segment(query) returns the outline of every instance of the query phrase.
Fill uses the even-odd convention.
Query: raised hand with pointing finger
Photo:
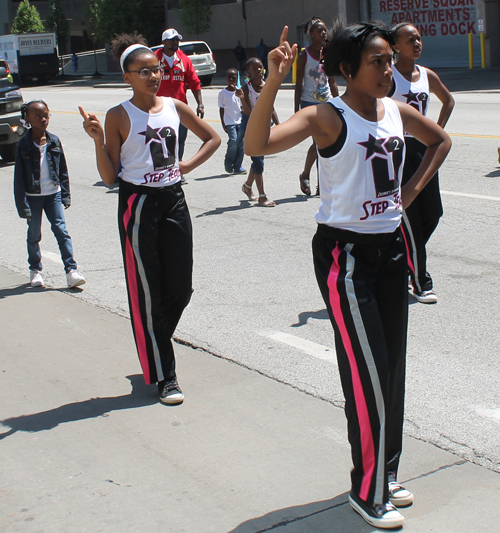
[[[78,106],[79,111],[84,120],[83,127],[89,136],[95,140],[100,140],[104,141],[104,131],[100,122],[97,118],[95,114],[85,112],[81,106]]]
[[[268,54],[268,59],[269,77],[273,76],[276,79],[283,80],[289,72],[293,64],[297,50],[297,44],[290,45],[287,40],[288,30],[288,26],[285,26],[280,37],[280,45]]]

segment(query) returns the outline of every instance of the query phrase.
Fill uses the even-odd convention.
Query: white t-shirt
[[[168,64],[171,69],[173,65],[175,60],[177,59],[177,54],[174,53],[174,55],[169,57],[165,54],[163,54],[163,58],[166,63]]]
[[[237,125],[241,123],[242,117],[241,113],[242,107],[241,100],[236,95],[236,91],[229,91],[225,88],[219,92],[218,99],[218,107],[224,109],[224,115],[223,119],[225,125]]]
[[[40,182],[41,190],[40,194],[34,194],[26,193],[27,196],[45,196],[55,194],[60,191],[60,186],[53,183],[50,177],[49,164],[47,158],[47,144],[39,145],[34,142],[33,144],[40,150]]]

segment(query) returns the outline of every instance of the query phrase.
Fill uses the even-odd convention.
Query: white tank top
[[[410,105],[425,116],[427,112],[430,101],[430,89],[426,67],[416,66],[420,74],[419,80],[415,82],[410,82],[399,73],[396,66],[393,65],[392,69],[393,73],[394,91],[390,98]],[[411,137],[411,134],[405,132],[405,136]]]
[[[155,187],[162,187],[172,185],[180,181],[181,177],[178,160],[178,133],[180,121],[172,98],[162,97],[163,109],[157,113],[148,113],[139,109],[129,101],[121,103],[130,118],[130,133],[121,148],[120,160],[122,165],[122,172],[121,179],[132,184]]]
[[[327,158],[318,155],[318,166],[321,201],[316,217],[317,223],[360,233],[393,233],[400,224],[402,210],[400,196],[400,187],[405,151],[402,120],[396,104],[389,98],[382,99],[385,111],[384,116],[379,122],[372,122],[363,118],[354,111],[338,96],[327,101],[341,111],[347,127],[345,143],[336,154]]]
[[[330,90],[328,79],[323,70],[323,68],[319,61],[313,58],[310,54],[307,49],[305,49],[307,60],[305,65],[303,85],[301,99],[306,102],[322,103],[327,101],[332,96]]]

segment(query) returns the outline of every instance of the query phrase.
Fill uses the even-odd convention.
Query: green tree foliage
[[[22,0],[18,7],[17,13],[12,26],[12,33],[18,34],[19,33],[25,33],[44,32],[45,29],[37,9],[29,3],[29,0]]]
[[[196,34],[198,39],[200,34],[205,33],[210,29],[212,13],[210,0],[179,0],[179,9],[177,11],[183,25],[188,31],[190,33]]]
[[[94,48],[99,44],[103,44],[105,41],[105,36],[103,30],[103,12],[102,14],[103,6],[103,0],[87,0],[87,1],[84,7],[84,13],[85,17],[84,26],[88,35],[94,44]]]
[[[102,0],[101,8],[100,23],[103,37],[107,42],[114,38],[116,34],[137,32],[143,35],[151,46],[161,43],[161,34],[163,30],[163,13],[161,8],[155,6],[153,0]]]
[[[45,27],[47,31],[55,33],[56,35],[59,47],[66,51],[66,45],[69,35],[69,24],[59,0],[49,0],[49,11],[45,21]]]

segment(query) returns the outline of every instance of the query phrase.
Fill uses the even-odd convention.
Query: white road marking
[[[484,199],[485,200],[500,201],[500,197],[488,196],[469,193],[465,193],[440,190],[441,194],[457,196],[465,197],[470,198]]]
[[[50,261],[57,264],[62,265],[63,265],[63,262],[61,258],[58,254],[42,250],[41,252],[42,254],[42,258]]]
[[[491,408],[481,408],[477,407],[476,406],[475,411],[479,414],[486,417],[495,419],[500,421],[500,408],[493,409]]]
[[[312,342],[293,335],[277,331],[263,331],[258,334],[293,347],[306,353],[316,358],[332,362],[336,362],[336,354],[335,350],[329,347]]]

